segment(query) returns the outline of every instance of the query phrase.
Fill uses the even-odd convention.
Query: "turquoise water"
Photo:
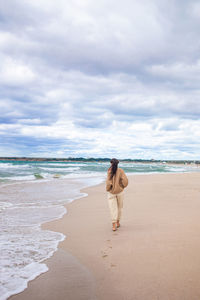
[[[61,178],[74,178],[93,177],[104,176],[110,164],[103,162],[51,162],[53,161],[45,162],[36,162],[4,161],[0,161],[0,182],[5,182],[28,181],[46,179],[51,180]],[[133,173],[137,174],[156,173],[169,173],[190,172],[197,171],[200,169],[198,167],[190,165],[173,165],[162,163],[154,163],[150,164],[142,163],[120,163],[119,166],[124,169],[125,172],[129,174]]]

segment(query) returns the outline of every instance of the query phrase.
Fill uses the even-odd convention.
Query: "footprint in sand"
[[[110,267],[111,266],[112,267],[116,267],[116,265],[111,263]]]
[[[102,258],[108,258],[110,253],[109,253],[111,250],[112,249],[111,240],[106,240],[107,244],[107,248],[105,250],[101,251],[101,254]],[[106,260],[109,264],[108,268],[112,268],[117,266],[116,264],[108,262],[110,261],[108,259],[108,261]]]
[[[104,258],[108,257],[108,251],[113,248],[112,247],[110,244],[111,240],[106,240],[106,241],[108,244],[106,249],[100,252],[103,254],[101,255],[103,259]]]
[[[104,258],[108,257],[107,250],[108,249],[101,251],[101,255],[103,259]]]

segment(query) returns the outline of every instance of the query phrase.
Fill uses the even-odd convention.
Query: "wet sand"
[[[189,173],[187,174],[162,174],[129,176],[129,185],[125,192],[123,215],[121,226],[116,232],[112,232],[109,212],[104,184],[89,188],[83,191],[88,193],[88,197],[77,200],[66,206],[68,213],[61,219],[43,225],[43,229],[48,229],[64,233],[66,237],[65,241],[59,244],[59,250],[46,262],[50,270],[29,283],[25,291],[8,299],[13,300],[56,300],[108,299],[123,300],[200,300],[200,178],[200,173]]]

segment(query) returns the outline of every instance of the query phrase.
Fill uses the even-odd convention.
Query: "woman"
[[[118,163],[120,162],[116,159],[114,158],[110,160],[111,165],[109,169],[108,168],[106,184],[106,189],[108,193],[108,201],[111,215],[112,223],[112,230],[115,231],[120,227],[120,221],[123,204],[124,193],[123,192],[124,188],[128,186],[128,181],[127,177],[124,172],[121,168],[118,168]]]

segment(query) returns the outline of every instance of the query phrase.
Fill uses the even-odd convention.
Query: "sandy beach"
[[[88,193],[88,197],[77,200],[67,205],[67,214],[61,219],[43,225],[42,228],[66,234],[66,239],[59,244],[59,249],[51,258],[45,261],[50,270],[29,283],[25,291],[8,299],[13,300],[84,300],[93,299],[106,300],[111,299],[122,300],[200,300],[200,294],[200,198],[200,173],[187,173],[183,174],[162,174],[129,176],[129,185],[125,192],[123,215],[121,226],[116,232],[112,232],[110,218],[105,189],[105,183],[82,191]]]

